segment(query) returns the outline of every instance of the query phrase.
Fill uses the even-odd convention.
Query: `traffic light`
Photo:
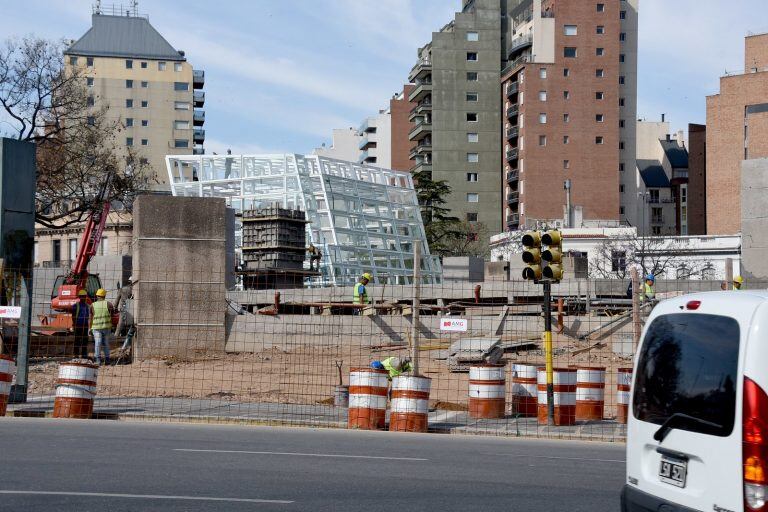
[[[543,276],[547,279],[555,281],[559,281],[563,278],[562,256],[562,233],[558,230],[551,230],[544,233],[541,238],[541,242],[548,247],[541,253],[541,258],[549,264],[543,268]]]
[[[522,243],[525,248],[522,255],[523,262],[527,264],[522,273],[522,279],[538,281],[542,276],[542,263],[541,244],[542,240],[541,235],[538,231],[529,231],[524,234],[522,238]]]

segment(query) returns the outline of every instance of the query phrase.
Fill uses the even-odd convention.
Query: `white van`
[[[645,327],[635,362],[627,433],[627,479],[621,495],[622,512],[768,511],[768,338],[768,291],[722,291],[687,295],[661,302],[653,310]]]

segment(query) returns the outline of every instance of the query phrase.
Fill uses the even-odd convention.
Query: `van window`
[[[708,426],[697,422],[682,421],[674,425],[676,429],[724,437],[729,436],[734,426],[736,403],[736,390],[740,332],[738,322],[731,317],[703,314],[671,314],[657,317],[648,329],[639,357],[633,401],[633,414],[639,420],[661,425],[673,414],[682,413],[720,426]]]

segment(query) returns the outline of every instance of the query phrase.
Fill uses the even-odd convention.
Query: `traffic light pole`
[[[551,307],[551,282],[548,280],[543,281],[544,299],[544,320],[545,326],[543,338],[546,362],[547,402],[547,425],[552,426],[555,424],[554,419],[554,412],[555,408],[554,403],[553,361],[552,331],[551,318],[552,314]]]

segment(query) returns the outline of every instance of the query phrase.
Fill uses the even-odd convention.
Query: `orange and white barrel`
[[[352,428],[372,430],[385,428],[388,388],[388,371],[381,369],[375,369],[368,367],[350,369],[349,403],[348,410],[348,426]]]
[[[469,415],[473,418],[503,418],[505,414],[505,364],[490,364],[471,365],[469,373]]]
[[[56,388],[53,417],[58,418],[75,418],[86,419],[92,416],[97,383],[98,366],[90,363],[70,362],[60,364],[58,377],[56,381]]]
[[[617,422],[625,424],[627,423],[628,413],[628,408],[630,400],[630,390],[632,379],[632,368],[619,368],[617,378]]]
[[[431,383],[431,378],[408,375],[401,375],[393,378],[392,383],[392,395],[389,430],[407,432],[426,432],[428,428],[428,406]]]
[[[13,379],[16,372],[16,366],[14,361],[10,356],[4,355],[0,355],[0,416],[4,416],[6,414],[8,399]]]
[[[583,421],[602,420],[604,415],[605,399],[605,373],[606,369],[603,367],[577,367],[577,374],[576,405],[576,421]]]
[[[521,417],[535,417],[537,414],[537,365],[525,363],[516,363],[512,365],[512,413]]]
[[[554,424],[558,426],[574,425],[576,421],[576,412],[577,368],[554,368],[553,373],[554,401]],[[539,367],[537,371],[538,413],[538,424],[548,424],[547,377],[545,368]]]

